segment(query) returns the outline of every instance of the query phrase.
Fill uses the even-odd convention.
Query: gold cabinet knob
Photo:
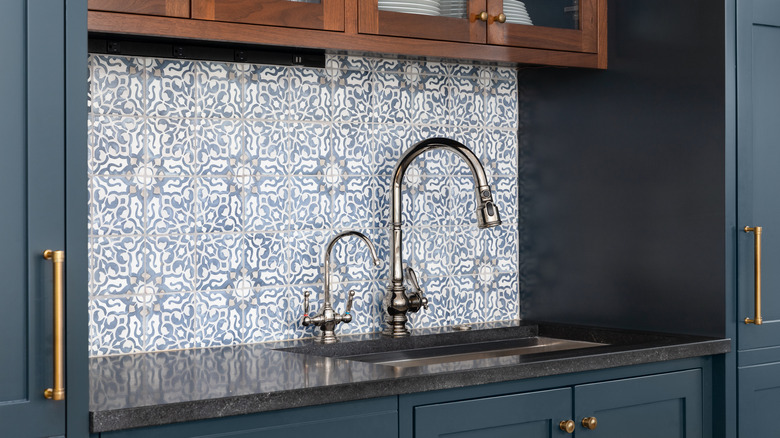
[[[598,423],[596,418],[594,417],[584,417],[581,422],[582,426],[586,428],[586,429],[593,430],[597,428]]]
[[[565,432],[570,434],[574,432],[576,426],[574,421],[572,420],[564,420],[566,421],[561,421],[559,424],[559,428]]]
[[[506,15],[503,13],[501,13],[496,16],[495,21],[499,22],[500,23],[505,23],[506,21]]]
[[[487,22],[489,17],[487,12],[486,11],[482,11],[482,12],[476,15],[477,19]]]

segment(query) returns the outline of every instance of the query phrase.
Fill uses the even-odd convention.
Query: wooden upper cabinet
[[[606,26],[606,0],[484,0],[449,0],[411,2],[384,0],[360,0],[358,33],[366,34],[427,39],[588,53],[597,53],[599,24]]]
[[[190,18],[190,0],[88,0],[88,10],[127,13],[133,14],[167,16],[172,17]]]
[[[236,23],[267,25],[294,28],[336,31],[344,31],[345,21],[344,16],[345,8],[343,0],[192,0],[192,18],[197,19]]]

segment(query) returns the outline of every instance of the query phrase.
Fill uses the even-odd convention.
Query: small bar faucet
[[[304,326],[314,325],[320,327],[322,334],[319,340],[325,344],[337,343],[337,339],[334,332],[336,326],[341,322],[348,323],[352,320],[351,310],[353,298],[355,294],[354,290],[350,290],[346,307],[345,313],[342,315],[336,312],[332,306],[330,296],[330,256],[332,249],[337,241],[344,237],[351,236],[357,236],[367,245],[375,266],[379,263],[374,246],[368,238],[362,233],[355,231],[347,231],[339,234],[330,241],[326,249],[324,264],[324,305],[320,312],[314,316],[309,317],[309,301],[310,291],[304,292],[304,314],[302,322]]]
[[[427,308],[428,301],[418,284],[413,268],[407,267],[407,276],[415,290],[407,294],[403,284],[404,276],[402,262],[402,183],[406,170],[416,157],[428,150],[441,148],[451,150],[466,161],[475,183],[477,224],[479,228],[488,228],[498,226],[501,222],[497,208],[493,201],[491,192],[484,169],[476,155],[464,145],[454,140],[443,138],[431,138],[418,143],[404,153],[395,167],[392,180],[391,215],[391,231],[390,242],[391,254],[390,261],[391,279],[384,302],[387,327],[384,334],[396,338],[410,336],[410,331],[406,328],[407,312],[416,312],[422,307]]]

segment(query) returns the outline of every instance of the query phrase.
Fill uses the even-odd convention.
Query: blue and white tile
[[[378,175],[391,175],[397,162],[405,151],[416,143],[410,137],[410,126],[390,124],[375,125],[373,133],[373,139],[374,149],[369,149],[368,153],[373,154],[374,169],[372,173]]]
[[[275,121],[249,121],[245,122],[245,144],[244,161],[255,175],[284,175],[288,173],[287,166],[289,159],[288,147],[289,143],[289,135],[286,123]]]
[[[421,212],[420,211],[421,205],[423,201],[423,197],[422,193],[424,189],[424,178],[419,164],[413,162],[406,170],[401,186],[401,218],[403,223],[412,224],[417,225],[416,221]]]
[[[448,241],[446,228],[442,227],[422,227],[417,229],[419,232],[419,239],[420,245],[416,248],[417,252],[416,257],[417,262],[415,269],[420,273],[430,276],[444,276],[452,274],[449,270],[450,262],[450,245]]]
[[[197,204],[196,231],[202,233],[229,232],[241,231],[243,227],[243,193],[241,187],[233,178],[221,177],[204,177],[197,180]]]
[[[369,188],[372,194],[370,198],[370,209],[374,214],[372,221],[370,222],[370,226],[384,228],[389,226],[391,221],[391,176],[380,175],[371,177],[369,184]]]
[[[479,65],[471,64],[464,62],[457,63],[451,64],[450,73],[453,77],[477,77],[479,72]]]
[[[470,126],[483,126],[485,121],[485,95],[477,77],[453,77],[451,84],[451,92],[447,105],[452,113],[452,121],[455,125],[467,127]]]
[[[148,315],[145,322],[145,351],[160,351],[192,348],[196,347],[196,339],[197,321],[195,313],[197,302],[195,293],[176,293],[155,295],[151,301]]]
[[[123,177],[112,177],[94,176],[92,180],[92,201],[94,206],[90,234],[95,235],[116,235],[143,234],[145,227],[144,208],[145,200],[139,187],[134,183],[133,178]]]
[[[517,81],[517,67],[508,67],[498,66],[493,68],[493,77],[498,80]]]
[[[404,209],[404,222],[418,226],[438,226],[447,225],[451,220],[451,215],[448,203],[450,189],[449,184],[449,178],[436,176],[423,176],[419,185],[413,190],[406,191],[406,195],[403,199]]]
[[[320,330],[313,326],[303,326],[302,321],[304,313],[304,294],[309,291],[309,315],[314,315],[321,309],[323,297],[323,284],[314,284],[316,285],[294,286],[287,289],[287,298],[288,306],[284,314],[283,325],[283,330],[281,333],[282,339],[298,339],[313,338],[322,334]]]
[[[519,293],[517,273],[502,273],[495,276],[491,285],[485,293],[485,300],[486,306],[485,321],[496,321],[513,320],[519,318]]]
[[[198,166],[198,174],[203,175],[224,175],[233,174],[241,160],[243,149],[244,132],[242,122],[234,120],[207,119],[199,121],[196,130],[196,154]]]
[[[144,351],[144,317],[141,312],[146,308],[137,296],[123,296],[89,300],[89,312],[90,356],[97,356],[134,353]]]
[[[377,123],[384,124],[392,123],[399,124],[408,124],[412,122],[414,108],[413,95],[417,84],[410,83],[403,74],[383,73],[377,73],[372,92],[372,100],[375,110],[375,119]]]
[[[309,121],[324,121],[331,120],[332,114],[332,102],[333,94],[331,80],[325,69],[321,69],[305,67],[290,67],[288,71],[290,88],[289,93],[289,116],[290,120]]]
[[[272,176],[251,177],[251,184],[244,192],[244,199],[245,229],[252,232],[261,231],[280,231],[291,228],[290,209],[291,199],[288,178]]]
[[[510,81],[495,81],[492,87],[486,95],[486,115],[485,126],[492,127],[518,129],[518,102],[517,83]]]
[[[418,271],[418,279],[428,301],[429,308],[414,313],[408,314],[409,320],[409,326],[414,329],[419,328],[426,328],[450,325],[452,302],[449,291],[449,277],[432,277],[422,274]]]
[[[492,185],[493,189],[493,198],[495,203],[499,210],[499,213],[504,224],[512,224],[517,222],[518,214],[518,192],[517,179],[512,177],[498,177],[493,179]]]
[[[140,59],[120,56],[102,55],[91,55],[90,60],[90,77],[92,89],[91,110],[93,114],[140,115],[144,113],[144,67]]]
[[[363,56],[341,55],[326,55],[327,61],[328,63],[332,60],[336,62],[337,69],[345,70],[349,70],[368,71],[376,69],[377,58]]]
[[[197,245],[197,255],[196,290],[201,291],[226,290],[234,288],[238,276],[243,265],[244,245],[244,240],[240,234],[204,234],[198,236]]]
[[[126,117],[93,115],[89,138],[89,170],[92,174],[107,175],[121,175],[135,172],[136,168],[145,162],[146,124],[141,117]]]
[[[288,240],[287,244],[290,250],[288,280],[290,285],[297,285],[319,283],[324,281],[323,271],[324,251],[328,242],[331,237],[331,233],[318,230],[312,230],[310,231],[295,231],[287,235]]]
[[[437,75],[431,76],[424,75],[420,77],[419,89],[413,94],[414,102],[413,107],[414,115],[412,121],[415,123],[425,124],[442,125],[451,123],[450,113],[448,109],[448,104],[450,97],[450,79],[446,76]]]
[[[196,246],[195,237],[190,235],[170,235],[168,236],[149,236],[147,239],[146,272],[149,276],[149,281],[155,286],[155,292],[168,293],[190,292],[195,290],[195,260]]]
[[[198,93],[197,112],[199,117],[208,118],[242,118],[242,88],[245,81],[248,68],[247,64],[240,64],[213,62],[197,62],[197,85]]]
[[[476,217],[474,212],[476,211],[476,196],[472,177],[470,176],[454,176],[449,178],[450,194],[448,209],[451,213],[449,217],[450,223],[452,225],[476,226]]]
[[[355,292],[350,313],[353,320],[349,323],[342,323],[337,326],[336,331],[337,336],[343,335],[375,332],[380,330],[381,314],[377,313],[381,311],[381,300],[377,300],[379,292],[378,282],[374,281],[365,281],[361,282],[354,282],[332,285],[331,295],[334,309],[341,314],[345,313],[348,295],[351,290]]]
[[[333,97],[333,112],[332,119],[338,121],[361,123],[368,123],[373,121],[374,111],[372,100],[373,78],[375,73],[367,70],[339,70],[334,82]]]
[[[428,175],[442,175],[451,174],[454,166],[463,160],[450,150],[439,149],[435,149],[426,152],[416,159],[423,168],[423,174]],[[419,126],[413,130],[412,135],[415,144],[426,139],[437,138],[452,138],[457,128],[450,126]]]
[[[195,102],[196,62],[183,60],[146,58],[146,85],[147,105],[146,114],[152,116],[177,117],[195,117],[196,106]]]
[[[490,161],[486,154],[484,134],[484,129],[477,127],[472,127],[466,126],[455,128],[451,131],[451,138],[463,144],[473,151],[484,167],[486,161]],[[450,171],[452,175],[463,175],[471,177],[472,173],[465,160],[455,154],[451,154],[455,158],[453,162]]]
[[[91,297],[114,295],[134,294],[152,292],[146,290],[145,255],[148,250],[143,237],[122,236],[118,237],[99,237],[91,239],[93,261],[90,265],[89,293]]]
[[[480,290],[475,276],[469,275],[463,275],[465,276],[451,277],[448,284],[448,291],[451,298],[452,309],[457,309],[450,312],[448,324],[471,324],[485,321],[485,294]]]
[[[287,126],[290,137],[290,144],[288,150],[288,173],[295,175],[323,175],[331,153],[331,125],[319,123],[291,123]]]
[[[492,263],[496,270],[503,272],[517,271],[518,257],[517,224],[510,223],[506,225],[480,230],[480,238],[477,243],[477,257],[481,257],[483,264],[486,260]]]
[[[373,150],[374,151],[372,125],[355,123],[335,123],[332,127],[331,135],[332,141],[332,161],[350,175],[370,175],[375,172]]]
[[[288,118],[289,100],[288,96],[289,88],[288,67],[268,65],[251,65],[247,74],[248,80],[245,85],[244,100],[244,110],[245,118],[271,120],[284,120]]]
[[[237,344],[241,342],[241,336],[239,332],[242,315],[239,303],[230,291],[218,290],[220,291],[202,291],[197,294],[197,303],[195,312],[198,323],[196,335],[196,343],[198,347],[213,347]]]
[[[481,238],[480,233],[482,231],[474,227],[453,226],[447,228],[447,239],[451,247],[448,259],[449,264],[448,269],[451,275],[456,275],[475,274],[479,260],[475,247],[475,243]]]
[[[343,182],[337,185],[333,197],[333,226],[339,228],[356,228],[366,226],[373,226],[376,219],[376,213],[372,208],[372,201],[377,195],[372,184],[372,177],[351,176],[343,179]]]
[[[190,177],[166,177],[162,178],[156,178],[149,190],[146,207],[147,232],[151,234],[190,233],[195,232],[195,216],[194,212],[195,202],[195,196],[194,179]]]
[[[334,209],[332,203],[331,191],[323,177],[296,176],[290,178],[290,199],[292,228],[298,230],[320,229],[333,227]]]
[[[237,291],[239,298],[246,306],[239,331],[243,342],[250,343],[273,341],[282,339],[286,326],[286,318],[289,311],[289,301],[288,296],[289,292],[287,288],[261,288],[257,291],[251,290],[247,293],[243,291]]]
[[[177,176],[192,175],[196,172],[195,147],[195,128],[193,120],[189,119],[163,118],[149,118],[148,153],[148,159],[155,168],[157,173],[163,175]]]
[[[452,64],[437,60],[438,61],[414,61],[420,68],[421,74],[425,75],[429,75],[444,76],[451,74]]]
[[[488,130],[485,134],[485,143],[490,144],[490,149],[495,166],[495,174],[507,176],[516,176],[518,173],[518,155],[519,147],[517,131],[513,130]]]
[[[250,233],[245,235],[244,260],[241,272],[245,272],[252,280],[252,287],[281,286],[289,283],[289,260],[292,256],[292,252],[289,232],[267,232],[263,233]]]

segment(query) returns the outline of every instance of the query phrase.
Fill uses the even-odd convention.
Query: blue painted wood
[[[780,8],[774,0],[742,0],[738,2],[737,23],[738,163],[738,219],[737,232],[739,236],[738,253],[738,350],[745,350],[780,345],[780,270],[772,268],[780,265],[780,204],[777,199],[780,176],[778,165],[780,161],[780,124],[777,119],[780,112],[780,54]],[[754,315],[753,236],[740,230],[746,226],[763,226],[762,247],[762,307],[763,325],[744,324],[743,319]]]
[[[626,437],[639,438],[703,438],[704,420],[702,393],[703,386],[702,371],[697,369],[679,372],[583,385],[575,387],[575,421],[579,422],[586,417],[596,417],[599,423],[595,431],[579,428],[577,433],[583,437],[604,438],[622,438]]]
[[[231,438],[280,438],[314,436],[341,436],[381,438],[398,438],[397,396],[384,398],[365,400],[302,408],[248,415],[121,431],[100,433],[100,438],[183,438],[210,437]]]
[[[2,187],[0,197],[3,207],[0,231],[3,250],[0,260],[4,285],[0,310],[0,348],[3,353],[0,359],[0,422],[3,436],[25,437],[64,436],[66,402],[45,400],[43,390],[52,386],[52,266],[41,257],[44,249],[65,249],[65,141],[79,150],[73,157],[85,162],[85,120],[76,115],[85,112],[85,57],[71,59],[71,63],[80,62],[81,77],[73,76],[69,82],[74,85],[69,107],[76,113],[66,119],[66,74],[65,47],[74,47],[75,40],[63,43],[66,25],[65,1],[15,0],[0,5],[0,56],[4,60],[0,66],[0,97],[3,158],[0,167]],[[86,401],[74,406],[68,412],[80,426],[67,435],[73,437],[86,436]],[[82,343],[86,342],[86,318],[70,318],[65,329],[72,336],[82,335]],[[86,353],[81,355],[70,353],[67,359],[75,374],[86,372]],[[86,281],[78,282],[78,273],[70,283],[76,285],[74,295],[86,298]],[[70,12],[76,15],[87,8],[82,0],[68,2]],[[86,212],[72,215],[73,227],[85,228]],[[69,27],[85,35],[85,20],[76,20]],[[86,237],[80,237],[77,245],[73,239],[75,248],[85,247]],[[73,393],[86,392],[86,377],[81,388]],[[86,174],[84,164],[73,169]],[[83,272],[86,262],[78,266]],[[66,131],[66,120],[72,123]],[[75,328],[73,335],[68,328]]]
[[[487,438],[514,437],[541,438],[568,436],[559,426],[560,422],[572,419],[572,388],[564,388],[551,390],[509,395],[422,406],[416,407],[414,411],[415,438],[457,437],[462,438]]]
[[[765,437],[777,435],[777,429],[773,424],[780,406],[780,363],[774,363],[740,368],[738,373],[739,387],[739,437]]]

